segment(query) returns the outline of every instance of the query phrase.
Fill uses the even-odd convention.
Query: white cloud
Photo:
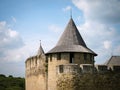
[[[114,37],[115,37],[116,32],[114,28],[112,27],[107,26],[107,25],[95,22],[86,21],[84,24],[78,26],[78,28],[83,35],[86,39],[93,38],[93,40],[102,41],[106,40],[107,39],[112,40],[113,38]],[[95,38],[96,37],[98,38]]]
[[[11,38],[17,37],[18,36],[18,32],[10,29],[8,29],[8,33]]]
[[[85,18],[89,20],[93,20],[103,22],[116,23],[120,23],[120,6],[119,8],[120,4],[120,1],[118,0],[72,0],[72,1],[76,7],[77,7],[84,12]]]
[[[68,6],[64,8],[63,9],[64,12],[69,11],[72,9],[71,6]]]
[[[110,49],[111,47],[111,41],[107,41],[107,40],[103,42],[104,48],[106,49]]]
[[[21,60],[21,56],[22,58],[21,53],[22,52],[24,51],[18,52],[20,51],[18,50],[24,46],[24,43],[22,39],[17,31],[13,30],[9,27],[8,26],[5,21],[1,22],[0,23],[0,59],[4,61],[2,62],[7,61],[17,61]]]
[[[7,26],[10,26],[4,21],[2,22],[1,20],[0,25],[0,73],[2,73],[6,75],[22,76],[24,76],[24,68],[25,70],[24,64],[25,60],[29,57],[35,55],[32,53],[34,53],[37,48],[38,50],[38,46],[36,49],[36,43],[35,45],[34,41],[32,41],[24,43],[21,37],[18,32],[14,30]],[[31,42],[33,43],[30,43]]]
[[[61,31],[62,30],[61,27],[58,26],[54,24],[51,25],[47,28],[52,31],[57,33]]]
[[[112,52],[112,50],[116,51],[113,53],[119,52],[114,50],[115,49],[119,46],[117,45],[113,45],[120,42],[119,37],[120,36],[116,34],[118,33],[117,31],[114,27],[103,24],[96,22],[94,22],[86,21],[83,25],[79,25],[78,28],[80,32],[88,47],[90,48],[98,54],[97,58],[96,56],[96,60],[97,62],[95,63],[102,63],[109,58]]]
[[[98,55],[96,58],[97,63],[101,63],[105,62],[105,60],[109,59],[112,52],[117,53],[119,52],[120,38],[118,32],[119,34],[119,29],[114,26],[113,25],[113,24],[119,27],[120,19],[120,7],[117,6],[120,6],[120,1],[118,0],[72,0],[73,3],[81,12],[82,10],[85,20],[83,25],[79,25],[78,27],[80,31],[80,32],[85,40],[88,46],[89,47],[95,51]]]

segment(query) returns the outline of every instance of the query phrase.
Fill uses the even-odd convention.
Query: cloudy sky
[[[111,57],[111,55],[120,55],[120,4],[120,0],[0,0],[0,74],[19,76],[24,76],[25,67],[24,66],[25,59],[36,54],[39,47],[39,40],[43,41],[42,42],[42,48],[43,46],[45,52],[49,51],[50,49],[54,47],[65,28],[70,18],[70,11],[72,7],[72,16],[80,32],[88,47],[98,54],[98,55],[95,59],[97,64],[101,64],[103,63]]]

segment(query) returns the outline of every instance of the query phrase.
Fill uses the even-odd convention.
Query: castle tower
[[[25,63],[26,67],[26,73],[25,78],[26,86],[26,90],[46,90],[46,78],[47,80],[46,75],[46,71],[45,64],[46,64],[45,60],[45,56],[44,51],[41,45],[41,44],[40,42],[40,46],[38,50],[37,55],[33,56],[28,58]]]
[[[57,80],[56,73],[57,75],[56,71],[56,67],[60,65],[71,64],[79,64],[77,65],[84,64],[93,64],[94,62],[94,56],[97,56],[97,54],[92,51],[92,50],[88,48],[80,34],[72,18],[71,17],[67,25],[67,26],[64,31],[58,42],[56,46],[48,52],[46,54],[48,62],[48,90],[57,90],[56,87],[56,78]]]

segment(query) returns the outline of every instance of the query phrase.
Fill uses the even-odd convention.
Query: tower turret
[[[94,62],[94,56],[97,56],[97,54],[87,47],[87,46],[78,30],[72,18],[73,17],[71,17],[64,31],[55,47],[48,52],[46,54],[48,58],[48,85],[49,89],[47,90],[56,90],[56,77],[57,79],[56,72],[56,66],[68,64],[79,64],[77,65],[84,64],[93,64]]]
[[[25,79],[26,77],[25,81],[26,79],[26,90],[46,90],[46,82],[47,84],[46,80],[47,82],[46,73],[46,69],[45,64],[46,64],[45,60],[46,62],[45,58],[46,60],[45,56],[44,51],[41,45],[41,43],[40,41],[40,46],[36,55],[28,58],[25,63],[26,65],[26,74]]]
[[[45,54],[43,49],[41,45],[41,39],[40,41],[40,45],[37,53],[38,57],[40,55],[44,55]]]

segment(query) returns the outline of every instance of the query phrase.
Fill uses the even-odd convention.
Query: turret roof
[[[37,53],[38,57],[40,55],[44,55],[44,51],[41,45],[41,41],[40,44],[40,46]]]
[[[72,18],[71,18],[68,24],[67,25],[67,26],[64,31],[58,42],[56,46],[47,53],[52,53],[67,52],[80,52],[87,53],[91,53],[95,55],[98,55],[96,54],[91,50],[88,48],[87,47],[85,43],[78,30]]]
[[[86,47],[86,45],[78,30],[72,18],[71,18],[65,30],[62,35],[57,44],[57,46],[66,45],[81,45],[85,47]]]

